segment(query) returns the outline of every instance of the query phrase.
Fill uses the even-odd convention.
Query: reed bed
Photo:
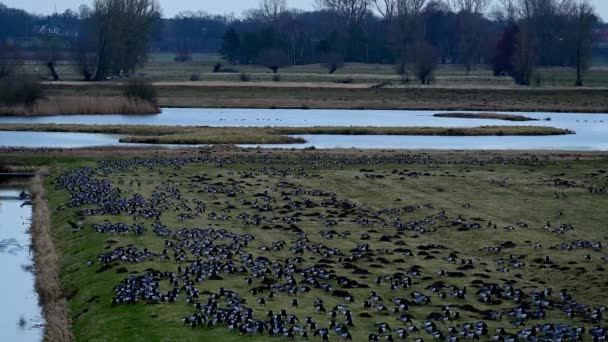
[[[86,115],[99,114],[133,114],[137,115],[150,114],[156,114],[160,113],[160,108],[152,103],[140,100],[117,96],[107,97],[81,96],[52,96],[39,101],[31,108],[22,106],[12,107],[0,107],[0,116],[40,116],[71,115],[82,114]]]

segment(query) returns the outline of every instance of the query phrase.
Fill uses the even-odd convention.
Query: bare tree
[[[529,31],[529,27],[525,24],[520,25],[520,29],[517,35],[515,46],[515,52],[513,58],[513,77],[516,83],[520,85],[530,85],[537,59],[536,50],[533,44]]]
[[[149,39],[154,24],[160,17],[160,7],[157,0],[95,0],[88,21],[91,25],[96,45],[97,64],[95,80],[101,80],[112,75],[128,74],[134,72],[135,68],[143,63],[147,56]]]
[[[482,47],[483,39],[483,26],[484,14],[489,4],[489,0],[452,0],[452,5],[459,16],[460,41],[459,45],[460,57],[461,63],[465,66],[467,75],[469,75],[473,65],[478,61]]]
[[[263,49],[259,54],[257,58],[257,64],[267,67],[272,70],[272,72],[276,74],[280,68],[289,65],[289,59],[287,55],[282,50],[274,48],[269,48],[267,49]]]
[[[262,18],[267,22],[275,22],[283,13],[287,12],[287,0],[261,0],[259,8]]]
[[[594,6],[586,0],[573,4],[570,10],[569,21],[569,43],[572,47],[574,54],[574,64],[576,68],[576,79],[575,86],[582,86],[584,73],[587,71],[590,65],[592,54],[592,47],[594,38],[593,29],[597,21],[597,17]]]
[[[383,0],[375,2],[378,10],[391,25],[393,35],[391,44],[396,51],[399,61],[397,65],[407,64],[409,51],[416,41],[420,40],[422,34],[421,29],[420,18],[429,0]],[[403,67],[397,67],[398,70],[403,70]],[[402,75],[405,73],[398,73]]]
[[[529,38],[532,44],[536,46],[538,50],[538,60],[541,65],[560,65],[564,64],[563,42],[563,37],[569,33],[564,31],[567,27],[567,13],[572,6],[574,0],[517,0],[516,5],[517,14],[520,22],[524,22],[528,29]]]
[[[378,12],[385,20],[390,22],[395,17],[397,10],[397,1],[399,0],[374,0],[375,7]]]
[[[335,12],[340,17],[346,22],[349,27],[355,27],[361,23],[367,13],[372,0],[316,0],[319,7]]]
[[[416,75],[421,84],[430,84],[433,78],[433,71],[437,68],[438,58],[438,54],[435,48],[423,41],[419,41],[421,42],[416,43],[412,56],[413,62],[413,68]]]

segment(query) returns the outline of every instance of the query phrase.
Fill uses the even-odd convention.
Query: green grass
[[[183,144],[187,145],[200,144],[293,144],[307,142],[303,139],[298,137],[291,137],[288,135],[414,135],[437,136],[478,136],[501,135],[532,136],[573,134],[574,132],[566,129],[538,126],[486,126],[466,128],[426,127],[203,127],[128,125],[88,125],[66,124],[0,124],[0,131],[72,132],[85,133],[95,133],[127,135],[120,138],[120,142],[131,143],[162,144]]]
[[[173,61],[175,55],[166,53],[154,53],[138,71],[156,81],[189,81],[191,74],[200,74],[202,81],[230,81],[239,82],[239,73],[247,73],[252,77],[252,81],[272,81],[273,74],[268,68],[252,65],[244,65],[230,66],[215,55],[195,54],[191,62],[178,63]],[[346,63],[344,68],[331,75],[320,64],[298,65],[280,69],[281,78],[283,82],[336,82],[350,77],[354,83],[377,83],[388,80],[398,85],[400,76],[395,75],[393,65],[383,64]],[[459,65],[441,65],[435,73],[436,83],[440,85],[461,86],[514,86],[513,80],[508,77],[493,77],[491,68],[485,64],[474,67],[471,73],[467,76],[465,68]],[[574,68],[556,67],[554,68],[538,68],[537,72],[540,76],[544,87],[573,87],[576,74]],[[608,69],[597,68],[588,71],[585,77],[585,86],[596,87],[608,87]],[[57,71],[63,80],[79,80],[83,78],[75,72],[76,69],[72,62],[58,62]],[[35,62],[27,63],[23,71],[35,75],[42,75],[47,72],[46,68]],[[212,73],[213,67],[219,61],[226,67],[237,69],[237,73]]]
[[[444,157],[440,154],[406,154],[309,152],[291,153],[265,152],[210,154],[208,163],[187,164],[180,168],[154,167],[98,174],[95,178],[113,181],[113,186],[148,197],[163,186],[174,186],[187,200],[200,199],[208,205],[207,212],[221,213],[228,204],[235,206],[226,221],[211,221],[205,216],[183,222],[172,209],[164,212],[162,222],[172,229],[203,227],[223,228],[238,234],[255,234],[255,241],[243,249],[245,253],[280,261],[295,256],[287,250],[297,237],[280,222],[267,225],[272,229],[243,225],[239,212],[282,217],[281,208],[290,201],[282,198],[281,191],[321,189],[335,193],[337,198],[356,204],[358,209],[341,216],[338,209],[323,206],[297,210],[303,214],[320,213],[339,222],[337,227],[326,228],[322,219],[304,215],[296,225],[305,231],[310,242],[337,248],[347,256],[359,244],[369,242],[373,254],[352,263],[372,273],[366,276],[352,274],[335,256],[327,267],[336,273],[369,285],[370,289],[349,289],[358,301],[348,306],[354,313],[356,328],[352,330],[355,341],[367,341],[367,333],[375,330],[375,323],[387,322],[394,327],[400,326],[392,314],[381,314],[371,311],[372,318],[359,318],[358,314],[368,311],[360,307],[371,289],[377,291],[391,310],[391,298],[406,297],[415,289],[433,297],[433,306],[411,306],[409,311],[418,326],[430,312],[440,312],[443,305],[450,305],[463,316],[452,323],[436,323],[443,332],[450,326],[481,319],[480,315],[457,307],[467,303],[478,309],[502,310],[516,306],[506,299],[500,305],[486,305],[477,300],[474,278],[502,285],[507,279],[527,293],[547,287],[569,290],[576,301],[593,306],[608,304],[605,294],[608,289],[605,266],[600,259],[606,251],[579,250],[563,251],[552,249],[553,245],[578,239],[607,242],[608,195],[587,193],[585,186],[608,186],[608,160],[593,158],[555,158],[521,154],[496,158],[484,156],[482,161],[473,154]],[[61,254],[61,279],[70,296],[73,330],[77,341],[116,341],[241,340],[245,338],[224,329],[192,329],[182,325],[180,317],[194,313],[194,308],[181,301],[172,304],[111,306],[112,288],[128,275],[115,272],[120,267],[128,268],[129,274],[142,274],[147,268],[176,272],[176,262],[147,261],[139,264],[115,263],[101,273],[99,262],[89,267],[85,263],[112,248],[131,245],[160,252],[164,242],[149,230],[141,236],[103,235],[93,231],[90,225],[104,221],[132,223],[134,219],[128,215],[83,217],[84,230],[74,232],[67,223],[79,208],[64,208],[68,192],[56,189],[53,177],[48,177],[47,186],[53,217],[53,232]],[[223,275],[224,280],[197,283],[198,290],[216,292],[220,286],[237,291],[260,319],[269,308],[275,311],[284,308],[301,318],[311,315],[322,327],[327,327],[328,317],[311,310],[314,297],[324,298],[328,308],[343,301],[318,290],[299,296],[300,308],[292,309],[289,304],[291,297],[281,294],[264,308],[257,304],[242,276]],[[422,266],[422,277],[413,277],[414,285],[411,289],[391,291],[387,285],[376,286],[375,277],[407,269],[414,265]],[[450,220],[439,221],[434,232],[420,233],[406,231],[399,233],[391,224],[394,216],[408,222],[436,214],[443,209]],[[96,160],[45,156],[35,160],[16,158],[21,163],[51,164],[54,177],[62,170],[78,167],[94,167]],[[465,301],[448,296],[444,301],[425,288],[438,280],[460,287],[469,284],[469,290]],[[387,220],[388,226],[364,227],[352,221],[361,214],[366,216],[386,208],[402,208],[411,205],[417,206],[412,213],[377,214],[376,220]],[[272,213],[261,213],[238,201],[242,198],[253,202],[261,192],[275,199]],[[594,326],[582,316],[569,320],[558,306],[547,310],[547,322]],[[525,267],[500,273],[495,258],[522,255]],[[455,251],[462,259],[474,259],[475,270],[458,271],[460,264],[447,264],[442,258]],[[482,229],[460,232],[450,222],[460,216],[467,222],[480,222]],[[542,229],[548,220],[552,226],[570,222],[576,228],[561,235]],[[225,188],[239,187],[237,196],[199,191],[212,184]],[[262,252],[257,248],[284,239],[288,246],[282,251]],[[484,252],[483,247],[499,245],[508,240],[517,246],[498,253]],[[324,239],[319,233],[331,229],[352,234],[344,239]],[[305,251],[301,268],[318,264],[322,256]],[[547,255],[556,264],[569,270],[554,270],[534,261]],[[323,198],[300,193],[291,195],[291,200],[320,202]],[[436,272],[441,269],[466,273],[464,278],[439,277]],[[517,332],[505,318],[497,322],[488,321],[491,333],[498,325]],[[407,259],[392,251],[396,248],[410,248],[417,256]],[[420,252],[427,245],[443,246],[426,251],[435,259],[426,259]],[[556,178],[570,181],[574,186],[554,186]],[[279,188],[278,182],[290,182],[295,188]],[[370,241],[358,240],[362,233],[370,234]],[[245,340],[267,341],[269,337],[252,337]],[[556,191],[568,196],[563,199],[553,197]],[[497,225],[497,229],[486,228],[488,220]],[[591,262],[584,262],[584,253],[591,253]],[[526,322],[527,327],[544,322],[535,320]],[[391,236],[391,242],[380,240],[384,235]],[[543,244],[539,249],[531,246],[536,242]],[[202,176],[206,181],[196,180],[193,176]],[[504,230],[506,226],[516,227],[513,231]],[[516,225],[525,221],[527,229]],[[381,263],[380,257],[387,259],[389,264]],[[153,221],[143,220],[148,228]],[[558,293],[552,299],[559,303]],[[329,340],[340,339],[333,334]],[[401,240],[406,246],[395,245]],[[432,339],[424,333],[420,337]]]

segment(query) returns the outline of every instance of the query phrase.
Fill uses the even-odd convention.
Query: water
[[[0,132],[0,146],[26,147],[31,148],[47,147],[52,148],[73,148],[122,145],[118,142],[120,136],[104,134],[76,133],[50,132]]]
[[[476,119],[440,118],[432,116],[438,111],[337,110],[233,109],[191,109],[165,108],[160,115],[76,115],[45,117],[0,117],[0,123],[35,123],[145,125],[199,126],[225,127],[229,126],[250,127],[281,126],[288,127],[336,126],[455,127],[473,127],[487,125],[522,126],[550,126],[574,130],[577,135],[528,137],[522,136],[457,137],[435,136],[351,136],[329,135],[302,135],[309,143],[288,145],[266,145],[262,147],[293,148],[303,148],[313,146],[320,148],[432,149],[455,149],[540,150],[608,150],[608,114],[554,113],[513,113],[527,116],[541,120],[537,121],[517,122],[497,120]],[[82,147],[126,145],[118,143],[119,136],[99,134],[64,133],[0,132],[0,146],[49,147]],[[549,117],[550,121],[542,120]]]
[[[0,284],[0,329],[0,341],[41,341],[43,332],[42,325],[41,309],[38,303],[38,296],[34,288],[34,276],[31,269],[33,263],[30,249],[31,237],[28,231],[31,223],[32,210],[31,206],[21,206],[24,201],[17,199],[22,189],[12,189],[0,188],[0,270],[2,270],[4,280]]]
[[[0,123],[33,123],[141,125],[198,126],[227,127],[257,127],[272,126],[295,127],[326,126],[392,126],[396,127],[411,126],[420,126],[467,127],[487,125],[533,125],[550,126],[575,129],[604,124],[605,130],[608,130],[608,114],[554,113],[541,112],[537,113],[513,113],[540,119],[550,117],[552,121],[538,121],[518,122],[478,119],[438,118],[432,115],[442,111],[426,111],[404,110],[395,111],[383,110],[309,110],[287,109],[221,109],[199,108],[164,108],[161,114],[155,115],[69,115],[46,117],[0,117]]]

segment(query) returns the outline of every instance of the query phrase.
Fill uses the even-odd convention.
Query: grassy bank
[[[127,135],[119,140],[126,143],[167,144],[285,144],[305,143],[304,138],[292,137],[288,135],[397,135],[442,136],[500,136],[507,135],[526,136],[557,135],[574,134],[569,130],[551,127],[533,126],[487,126],[467,128],[423,127],[304,127],[300,128],[282,127],[193,127],[171,126],[121,125],[81,125],[59,124],[0,124],[0,131],[70,132],[75,133],[93,133]]]
[[[169,86],[157,86],[160,107],[248,108],[340,109],[379,109],[446,110],[486,111],[569,112],[608,112],[608,89],[554,89],[490,88],[447,88],[425,87],[372,89],[368,88],[359,89],[337,88],[326,89],[311,87],[265,87],[252,85],[244,87],[218,86],[193,86],[185,84]],[[65,96],[120,96],[120,86],[112,83],[56,85],[48,88],[48,93]]]
[[[32,158],[17,156],[21,163],[52,164],[56,170],[47,186],[48,205],[53,213],[52,231],[58,242],[62,286],[71,293],[69,307],[75,341],[145,341],[178,340],[269,341],[269,334],[242,334],[218,324],[211,328],[184,324],[183,319],[197,313],[196,303],[206,304],[211,297],[224,309],[227,298],[218,295],[221,288],[235,292],[257,320],[267,320],[267,311],[297,316],[312,340],[319,340],[305,325],[305,317],[311,317],[320,329],[329,327],[328,314],[337,304],[352,312],[354,327],[349,328],[354,341],[366,341],[384,321],[393,328],[380,337],[412,325],[421,331],[410,333],[409,339],[434,339],[423,328],[423,322],[431,319],[446,337],[451,326],[459,331],[464,324],[485,321],[489,334],[478,339],[486,341],[501,326],[509,334],[550,322],[589,329],[597,324],[586,309],[569,318],[564,311],[570,305],[559,297],[562,288],[575,302],[593,308],[608,304],[604,249],[585,248],[561,249],[554,246],[582,241],[606,243],[608,195],[588,192],[585,186],[608,186],[608,162],[598,154],[580,159],[575,156],[555,157],[526,153],[485,154],[477,158],[474,153],[387,153],[339,151],[259,152],[203,151],[173,152],[170,160],[113,159],[113,163],[99,164],[96,158],[72,155],[59,158],[47,155]],[[71,188],[75,194],[108,183],[126,201],[140,196],[146,203],[163,209],[159,220],[171,233],[161,235],[152,228],[157,219],[144,217],[145,211],[81,214],[82,209],[104,208],[101,204],[68,205],[70,191],[56,187],[62,171],[71,171],[84,186]],[[128,278],[143,275],[154,271],[178,274],[177,286],[159,276],[160,293],[177,288],[181,296],[175,302],[142,300],[134,304],[111,304],[116,295],[115,288]],[[247,273],[221,272],[215,277],[193,282],[201,297],[187,304],[184,283],[197,277],[193,267],[207,264],[213,257],[213,263],[247,268]],[[508,313],[520,305],[535,313],[534,293],[549,287],[555,291],[545,299],[553,304],[543,308],[544,319],[523,319],[518,327],[512,324]],[[148,250],[154,255],[134,261],[124,260],[101,262],[99,257],[130,246]],[[147,230],[142,233],[113,234],[96,231],[93,226],[106,221],[131,225],[140,221]],[[299,286],[310,286],[310,292],[291,295],[275,287],[274,299],[261,303],[275,285],[286,286],[292,276]],[[496,293],[489,302],[482,300],[480,293],[490,286],[523,293],[517,300]],[[414,291],[433,299],[429,304],[411,304],[395,313],[394,299],[405,298],[412,303]],[[280,276],[273,270],[288,263],[297,263],[287,275]],[[256,278],[252,263],[262,263],[269,273]],[[363,306],[373,290],[382,299],[369,308]],[[310,277],[331,285],[330,291],[308,284]],[[198,200],[206,205],[205,214],[190,216]],[[391,284],[410,277],[412,284],[391,290]],[[314,308],[315,297],[324,300],[327,314]],[[446,306],[459,315],[441,321]],[[258,224],[243,224],[249,217],[267,217]],[[248,243],[232,243],[235,237],[254,236]],[[261,212],[266,196],[272,200],[270,211]],[[213,227],[216,235],[201,235],[201,228]],[[239,249],[227,258],[221,252],[227,248]],[[491,312],[505,315],[500,321],[488,318]],[[330,328],[330,341],[343,340]],[[82,221],[82,228],[70,229],[70,222]],[[291,249],[301,244],[307,247],[296,255]],[[405,313],[411,322],[406,324],[397,319]],[[174,253],[184,253],[185,261],[175,260]],[[338,313],[337,324],[344,324],[344,314]],[[88,177],[87,168],[102,167]],[[169,260],[161,257],[163,248],[168,250]],[[354,302],[346,301],[344,293],[354,296]],[[209,247],[209,255],[197,250]],[[465,296],[456,294],[467,287]]]
[[[101,97],[91,96],[50,96],[50,97],[40,100],[32,108],[24,107],[4,107],[0,106],[0,116],[43,116],[64,115],[87,114],[155,114],[160,113],[160,108],[150,103],[144,101],[140,101],[118,96]]]
[[[454,118],[477,119],[489,119],[494,120],[517,121],[539,121],[539,119],[535,119],[527,116],[511,114],[489,113],[439,113],[434,115],[434,117],[447,118]]]
[[[35,287],[39,295],[44,319],[44,341],[72,341],[72,336],[69,310],[64,289],[59,279],[60,271],[60,261],[51,232],[51,215],[44,185],[44,172],[39,171],[32,181],[31,187],[33,202],[33,212],[31,229],[33,256],[35,268]]]

